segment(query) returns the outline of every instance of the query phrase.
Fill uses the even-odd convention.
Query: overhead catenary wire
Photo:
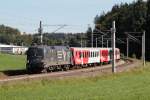
[[[129,51],[129,41],[130,39],[135,42],[139,44],[141,44],[141,41],[138,39],[136,38],[142,38],[142,57],[144,67],[145,65],[145,31],[141,32],[125,32],[125,33],[127,36],[127,57],[128,59]],[[139,36],[134,36],[130,34],[141,34],[141,36],[137,35]]]
[[[139,44],[141,44],[139,39],[138,39],[131,35],[128,35],[129,39],[130,39]]]

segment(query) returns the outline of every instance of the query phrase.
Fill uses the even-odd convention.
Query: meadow
[[[0,96],[1,100],[150,100],[150,72],[150,65],[146,65],[148,66],[143,68],[143,67],[127,72],[117,74],[105,75],[100,76],[83,78],[84,77],[76,78],[59,79],[47,80],[25,81],[13,84],[9,83],[10,84],[6,84],[0,85]]]
[[[25,69],[26,61],[26,56],[24,55],[18,55],[4,54],[0,53],[0,71],[9,70],[14,70],[19,69],[17,70],[21,69]]]
[[[146,67],[141,66],[140,68],[132,70],[132,71],[114,74],[96,76],[94,77],[86,77],[59,79],[49,79],[33,80],[35,81],[28,80],[20,82],[1,84],[0,87],[0,100],[150,100],[150,70],[150,65],[148,62]],[[0,70],[25,69],[25,62],[26,56],[20,55],[19,56],[15,55],[4,54],[0,54]]]

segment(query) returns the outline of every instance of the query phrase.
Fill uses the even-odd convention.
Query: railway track
[[[52,79],[72,77],[79,77],[83,76],[81,77],[95,76],[101,73],[110,73],[112,72],[112,68],[111,64],[107,65],[93,67],[80,69],[65,71],[57,72],[42,74],[37,74],[29,75],[26,73],[25,72],[22,76],[21,74],[12,76],[11,75],[9,76],[5,76],[1,78],[0,77],[0,82],[1,84],[4,83],[16,82],[21,81],[30,80],[45,79]],[[136,60],[121,60],[116,64],[117,72],[120,72],[132,69],[133,68],[139,66],[140,62]]]

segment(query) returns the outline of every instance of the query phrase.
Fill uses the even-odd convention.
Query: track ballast
[[[62,71],[50,73],[42,74],[31,74],[31,75],[24,73],[25,74],[21,75],[22,74],[13,76],[9,75],[11,76],[6,76],[0,77],[0,83],[7,83],[19,81],[31,80],[44,79],[57,79],[61,78],[74,77],[82,77],[95,76],[100,74],[101,73],[112,73],[112,68],[111,64],[107,65],[100,66],[85,68],[81,69],[77,69],[66,71]],[[140,66],[138,65],[142,63],[136,60],[120,60],[116,65],[117,72],[121,72],[132,69],[133,68],[138,66]]]

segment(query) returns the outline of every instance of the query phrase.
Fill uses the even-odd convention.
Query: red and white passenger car
[[[70,48],[72,55],[72,59],[71,57],[72,65],[79,65],[88,64],[103,63],[108,63],[110,62],[112,57],[111,58],[112,54],[112,49],[110,48],[80,48],[72,47]],[[120,59],[120,51],[117,47],[115,50],[116,56],[115,54],[115,59],[118,60]]]

